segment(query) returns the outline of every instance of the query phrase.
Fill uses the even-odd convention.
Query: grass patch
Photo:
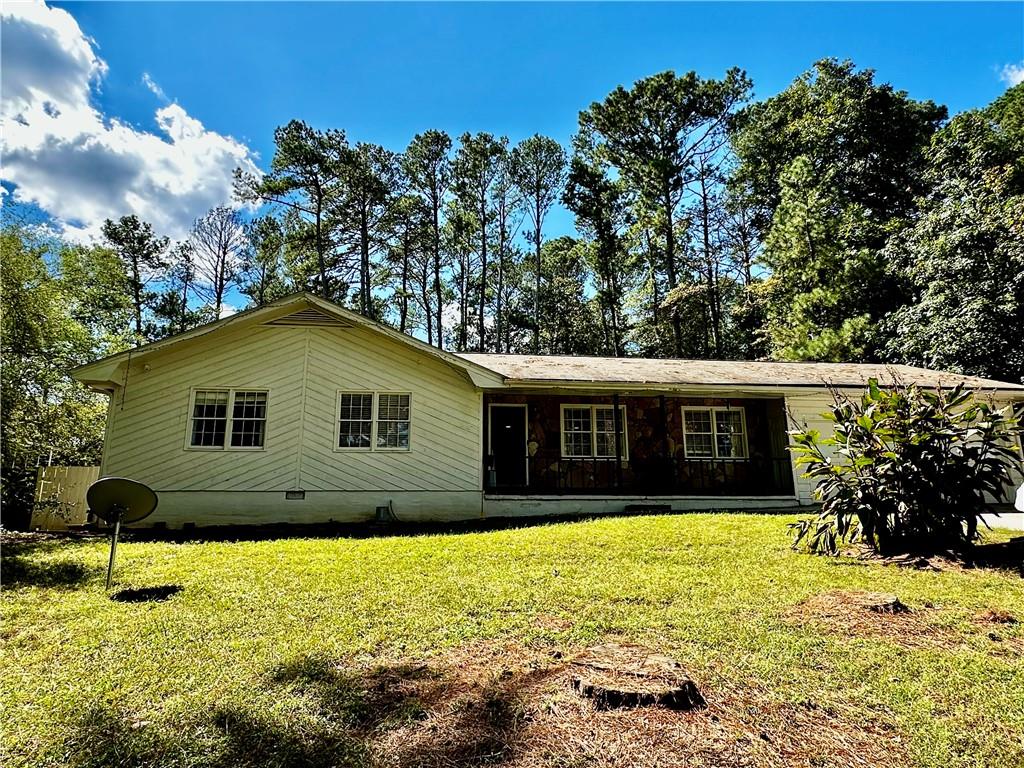
[[[0,690],[5,722],[0,760],[4,766],[341,766],[495,764],[516,765],[848,765],[854,763],[956,767],[1024,765],[1024,625],[1004,618],[1024,619],[1024,580],[1014,572],[983,569],[918,570],[873,562],[807,556],[790,551],[785,517],[703,514],[607,519],[476,533],[372,538],[292,539],[212,543],[122,542],[116,587],[139,599],[113,600],[102,590],[107,547],[103,540],[27,539],[4,546],[0,602],[4,650]],[[590,712],[568,689],[564,662],[583,648],[609,639],[645,645],[679,659],[709,701],[706,711],[686,713],[659,711]],[[860,591],[894,593],[912,609],[896,632],[882,615],[849,621],[812,610],[821,596]]]

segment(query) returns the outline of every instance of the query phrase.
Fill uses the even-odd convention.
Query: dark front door
[[[493,486],[497,488],[522,487],[527,484],[526,405],[492,405],[490,409],[490,446],[494,473]]]

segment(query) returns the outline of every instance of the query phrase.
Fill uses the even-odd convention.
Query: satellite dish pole
[[[111,587],[112,577],[115,561],[117,544],[121,521],[121,509],[113,511],[114,528],[112,535],[110,552],[107,571],[105,589],[109,591]]]
[[[110,590],[115,560],[117,543],[122,522],[129,523],[138,521],[146,517],[156,509],[158,502],[157,494],[144,484],[125,478],[110,477],[101,479],[92,484],[87,491],[87,501],[90,512],[113,526],[111,545],[106,581],[106,590]]]

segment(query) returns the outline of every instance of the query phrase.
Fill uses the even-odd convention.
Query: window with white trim
[[[616,458],[616,428],[614,412],[614,406],[602,405],[561,405],[562,425],[562,457],[567,458]],[[619,406],[620,414],[618,432],[621,437],[621,450],[623,459],[628,459],[628,449],[626,437],[626,411],[624,406]]]
[[[368,449],[372,446],[373,393],[340,393],[338,448],[357,448]]]
[[[409,442],[411,421],[410,416],[410,394],[403,394],[378,393],[375,446],[379,449],[409,449]]]
[[[339,392],[339,423],[337,445],[338,449],[373,450],[409,450],[411,426],[411,395],[407,393],[373,392]]]
[[[745,458],[747,454],[747,440],[745,424],[745,413],[743,407],[692,407],[684,406],[682,410],[684,445],[684,453],[687,458],[713,458],[728,459]]]
[[[265,443],[267,410],[267,392],[255,390],[213,389],[200,389],[193,392],[190,426],[189,447],[209,449],[262,449]]]

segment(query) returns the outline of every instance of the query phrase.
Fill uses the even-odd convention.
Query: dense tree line
[[[6,474],[41,461],[93,461],[98,457],[102,407],[65,375],[74,364],[209,322],[240,306],[261,306],[295,290],[308,290],[446,349],[486,352],[905,362],[1018,381],[1024,377],[1024,86],[1013,87],[990,106],[948,118],[944,106],[915,100],[848,62],[822,60],[774,97],[752,102],[752,84],[743,72],[732,69],[719,79],[664,72],[615,90],[583,111],[570,147],[538,134],[513,145],[505,136],[424,130],[400,153],[295,120],[277,129],[271,166],[263,177],[236,172],[234,201],[199,218],[186,238],[173,243],[132,215],[106,222],[94,246],[73,246],[5,218],[3,232],[3,468]],[[548,218],[558,204],[574,214],[576,235],[547,238]]]

